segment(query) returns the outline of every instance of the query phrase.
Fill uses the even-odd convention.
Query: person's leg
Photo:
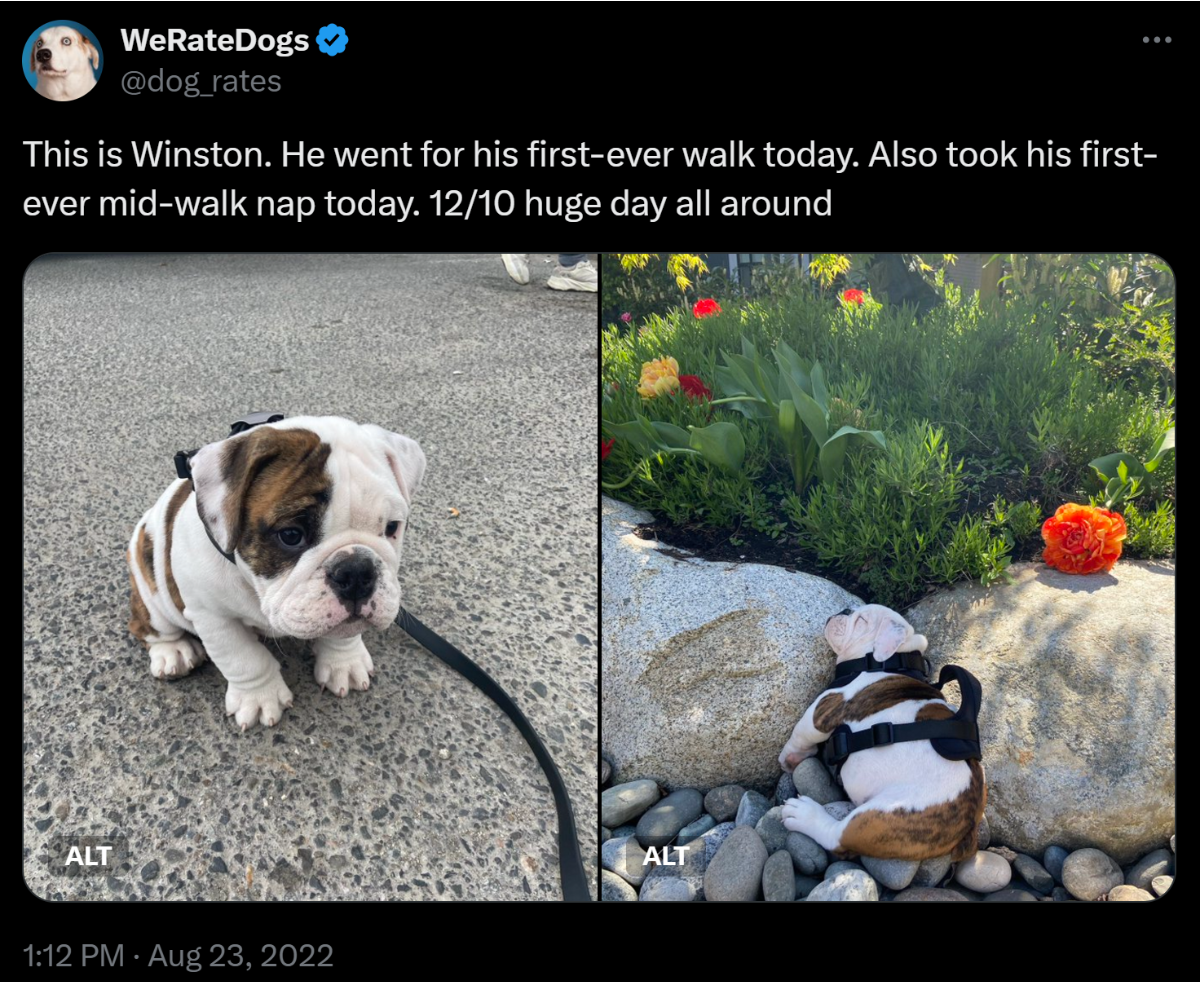
[[[586,258],[586,254],[559,254],[559,261],[547,284],[550,288],[558,290],[573,290],[591,292],[597,292],[597,274],[595,269]]]
[[[502,254],[501,258],[510,277],[516,282],[523,285],[528,284],[530,280],[530,274],[528,264],[528,254]]]

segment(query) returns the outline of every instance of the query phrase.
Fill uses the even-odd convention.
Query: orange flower
[[[637,392],[644,399],[649,399],[675,392],[680,387],[678,362],[670,356],[643,363]]]
[[[1108,572],[1120,556],[1127,531],[1125,521],[1121,515],[1105,509],[1070,503],[1061,506],[1042,526],[1042,536],[1046,546],[1043,556],[1046,563],[1062,572],[1084,574],[1101,571]]]

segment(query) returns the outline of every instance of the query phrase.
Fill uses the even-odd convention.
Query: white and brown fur
[[[977,829],[984,812],[987,792],[983,769],[979,761],[945,760],[927,740],[898,743],[851,754],[841,767],[840,778],[854,809],[842,820],[833,819],[821,805],[802,795],[783,805],[782,821],[789,830],[805,833],[824,848],[838,854],[918,860],[948,855],[957,862],[978,851]],[[953,712],[937,689],[921,681],[895,673],[865,672],[843,687],[826,690],[806,711],[779,755],[780,766],[790,773],[801,761],[818,753],[818,748],[842,722],[858,732],[880,722],[904,723],[950,717]],[[895,612],[881,605],[869,605],[833,617],[826,623],[825,636],[837,655],[837,663],[860,658],[870,651],[881,661],[900,651],[925,651],[928,641]]]
[[[100,68],[100,53],[88,38],[72,27],[56,26],[43,30],[30,51],[30,68],[38,77],[36,92],[51,101],[72,101],[88,93],[96,84],[94,70]],[[39,58],[39,53],[50,52],[50,58]]]

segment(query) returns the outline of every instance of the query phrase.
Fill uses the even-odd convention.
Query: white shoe
[[[525,285],[530,282],[530,273],[527,261],[529,254],[502,254],[501,258],[510,277],[519,284]]]
[[[589,261],[585,260],[570,267],[557,265],[547,284],[551,289],[562,290],[572,290],[588,292],[597,292],[597,285],[598,279],[596,270]]]

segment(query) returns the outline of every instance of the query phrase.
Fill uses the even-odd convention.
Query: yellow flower
[[[671,357],[665,357],[643,364],[637,391],[642,398],[647,399],[677,391],[680,385],[678,377],[679,370],[677,361]]]

